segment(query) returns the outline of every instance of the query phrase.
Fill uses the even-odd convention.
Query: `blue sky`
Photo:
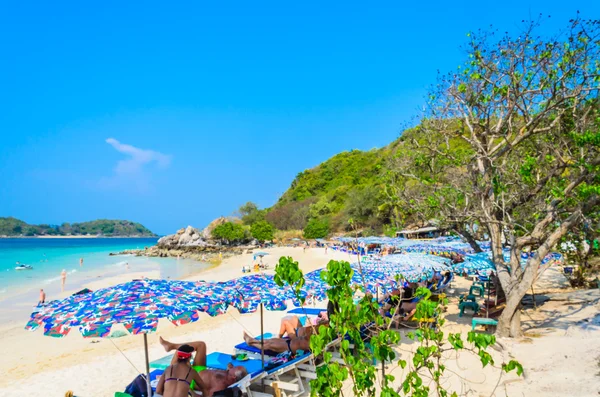
[[[600,2],[526,1],[494,2],[280,2],[177,2],[102,2],[93,5],[85,2],[3,2],[0,6],[0,216],[14,216],[31,223],[77,222],[99,218],[112,218],[136,220],[162,235],[189,224],[200,228],[217,216],[229,214],[248,199],[269,207],[286,190],[297,172],[314,166],[342,150],[379,148],[394,140],[417,113],[428,86],[435,81],[437,71],[450,71],[465,59],[460,47],[468,31],[493,26],[502,31],[517,31],[521,20],[543,13],[551,16],[543,26],[549,32],[564,27],[579,9],[584,17],[600,17]]]

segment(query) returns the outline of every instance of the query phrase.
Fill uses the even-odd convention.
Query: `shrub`
[[[230,243],[244,240],[245,236],[245,231],[242,225],[230,222],[226,222],[216,227],[212,230],[212,236],[217,239],[230,242]]]
[[[275,231],[273,226],[269,223],[265,221],[258,221],[253,223],[250,229],[252,237],[256,239],[261,242],[268,241],[272,241],[274,238],[274,233]]]
[[[329,233],[329,223],[325,220],[311,219],[308,223],[304,229],[304,237],[308,239],[325,238]]]

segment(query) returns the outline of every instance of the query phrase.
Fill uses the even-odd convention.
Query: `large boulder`
[[[218,226],[227,222],[228,222],[228,219],[224,217],[220,217],[209,223],[209,225],[205,228],[203,229],[202,234],[202,238],[206,240],[208,240],[212,239],[212,230]]]
[[[183,228],[178,230],[176,234],[165,236],[158,240],[157,245],[162,248],[176,248],[190,246],[203,246],[208,245],[202,237],[201,233],[198,229],[188,226],[187,228]]]

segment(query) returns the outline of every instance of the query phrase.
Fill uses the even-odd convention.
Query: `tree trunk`
[[[479,253],[484,252],[483,251],[473,236],[465,227],[460,227],[462,226],[455,225],[454,230],[462,237],[466,240],[476,253]]]
[[[507,298],[506,306],[498,320],[498,324],[496,334],[501,337],[510,337],[517,338],[522,336],[520,312],[520,303],[525,294],[527,289],[523,290],[522,286],[516,286],[510,294],[506,294]]]

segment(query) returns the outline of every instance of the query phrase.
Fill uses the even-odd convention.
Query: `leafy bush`
[[[272,241],[274,238],[274,227],[269,223],[265,221],[258,221],[253,223],[250,230],[252,237],[256,239],[261,242],[268,241]]]
[[[329,224],[327,220],[311,219],[308,223],[304,229],[304,237],[308,239],[324,238],[328,236],[329,232]]]
[[[400,394],[421,397],[432,395],[443,396],[458,396],[447,390],[446,368],[443,353],[447,351],[467,352],[478,356],[483,367],[494,364],[494,359],[486,350],[497,342],[493,335],[469,332],[466,342],[460,333],[446,333],[442,330],[445,320],[443,314],[448,300],[442,296],[438,301],[431,300],[431,291],[420,287],[415,294],[421,298],[417,306],[414,318],[419,319],[416,331],[406,334],[411,343],[417,344],[417,348],[408,356],[403,353],[404,358],[398,358],[392,347],[400,343],[400,333],[390,328],[390,319],[379,314],[380,305],[370,294],[366,293],[364,284],[357,288],[365,295],[355,304],[355,286],[350,286],[354,271],[348,262],[331,261],[327,264],[327,269],[320,276],[330,287],[326,293],[333,309],[329,316],[329,325],[314,329],[310,341],[311,353],[322,358],[325,364],[317,367],[317,378],[310,381],[311,395],[330,397],[344,395],[341,390],[346,388],[348,379],[352,387],[351,395],[362,396],[399,397]],[[287,284],[293,288],[299,300],[303,301],[302,286],[306,283],[298,263],[290,257],[281,257],[276,268],[275,281],[280,286]],[[402,379],[385,372],[385,366],[381,366],[381,377],[375,362],[389,362],[407,370]],[[499,377],[505,372],[515,371],[520,376],[523,372],[522,365],[513,359],[498,368]],[[339,354],[343,362],[335,358],[326,347],[341,335],[347,336],[339,345]],[[397,314],[400,306],[399,301],[397,306],[391,309],[391,314]],[[370,336],[370,347],[366,342]]]
[[[251,225],[259,221],[263,221],[265,218],[265,210],[260,210],[256,204],[252,202],[248,202],[241,206],[238,210],[239,215],[242,221],[246,225]]]
[[[212,236],[216,239],[229,242],[230,243],[242,241],[246,238],[244,227],[240,224],[230,222],[226,222],[215,227],[212,231]]]

